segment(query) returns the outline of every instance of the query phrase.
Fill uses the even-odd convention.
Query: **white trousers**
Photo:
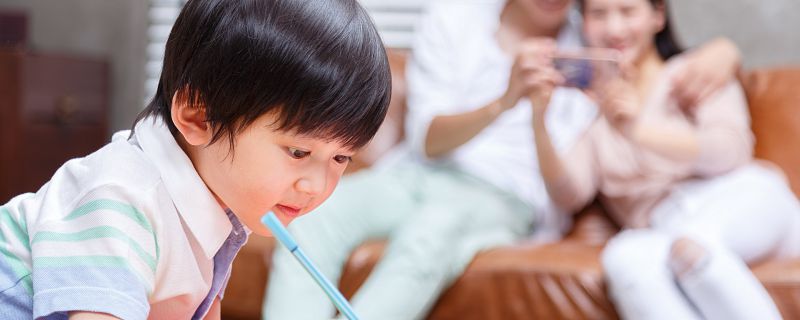
[[[626,319],[781,319],[779,312],[765,289],[749,270],[747,264],[768,258],[800,257],[800,204],[781,175],[760,165],[753,164],[717,178],[688,182],[677,186],[671,196],[662,201],[653,211],[650,228],[623,231],[609,242],[601,257],[611,296],[621,316]],[[686,275],[677,279],[668,266],[669,255],[673,241],[683,237],[694,240],[707,250],[708,255]]]

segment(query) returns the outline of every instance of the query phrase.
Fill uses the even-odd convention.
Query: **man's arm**
[[[556,49],[556,44],[554,40],[547,38],[538,38],[525,41],[519,48],[512,68],[508,86],[503,96],[492,102],[475,110],[458,114],[437,116],[431,121],[425,139],[425,152],[428,157],[435,158],[448,153],[468,142],[496,120],[502,113],[516,106],[519,100],[528,95],[535,85],[537,70],[549,63],[546,56],[552,54]]]
[[[681,107],[689,109],[696,107],[699,103],[727,86],[731,78],[735,78],[741,67],[741,53],[735,44],[727,38],[719,37],[683,54],[686,60],[681,69],[676,72],[672,79],[673,90],[672,94],[678,101]]]

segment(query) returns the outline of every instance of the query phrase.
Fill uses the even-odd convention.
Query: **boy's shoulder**
[[[139,197],[159,184],[161,180],[160,174],[155,166],[143,152],[134,139],[122,139],[130,135],[128,131],[121,131],[114,135],[114,140],[98,150],[84,157],[70,160],[61,167],[52,178],[49,184],[50,192],[60,193],[67,198],[78,200],[88,194],[100,191],[112,192],[133,200]]]
[[[142,190],[157,184],[161,178],[157,168],[141,149],[135,139],[124,138],[130,135],[129,131],[122,131],[115,134],[112,142],[81,160],[80,165],[90,171],[86,172],[87,177],[95,184],[114,184],[131,187]]]
[[[32,243],[42,242],[37,247],[50,243],[52,232],[67,234],[85,231],[88,227],[101,227],[97,231],[112,226],[124,231],[127,237],[151,241],[155,223],[161,220],[153,214],[159,196],[158,187],[161,181],[157,171],[133,140],[115,139],[98,150],[84,157],[70,160],[60,167],[47,183],[35,193],[27,193],[11,199],[5,206],[27,223]],[[138,237],[131,234],[131,230],[137,230],[137,225],[142,227],[146,234]],[[105,213],[116,212],[131,219],[119,219],[118,215]]]

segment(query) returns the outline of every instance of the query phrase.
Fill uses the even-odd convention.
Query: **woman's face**
[[[558,29],[565,21],[570,8],[573,2],[572,0],[509,0],[512,1],[518,1],[520,8],[525,11],[526,15],[539,26],[548,29]]]
[[[651,50],[655,50],[654,36],[665,27],[665,14],[663,5],[654,6],[649,0],[585,0],[583,9],[584,21],[584,34],[589,44],[594,47],[614,48],[620,51],[624,62],[636,64]]]

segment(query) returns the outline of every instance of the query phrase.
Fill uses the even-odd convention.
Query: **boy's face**
[[[294,219],[314,209],[330,196],[347,166],[354,152],[337,141],[330,141],[275,130],[276,114],[264,114],[235,137],[233,151],[230,150],[228,141],[224,139],[205,147],[195,147],[190,156],[201,177],[223,207],[230,208],[245,225],[257,234],[267,236],[271,235],[270,231],[260,223],[260,218],[269,211],[273,211],[280,220],[286,225]]]

